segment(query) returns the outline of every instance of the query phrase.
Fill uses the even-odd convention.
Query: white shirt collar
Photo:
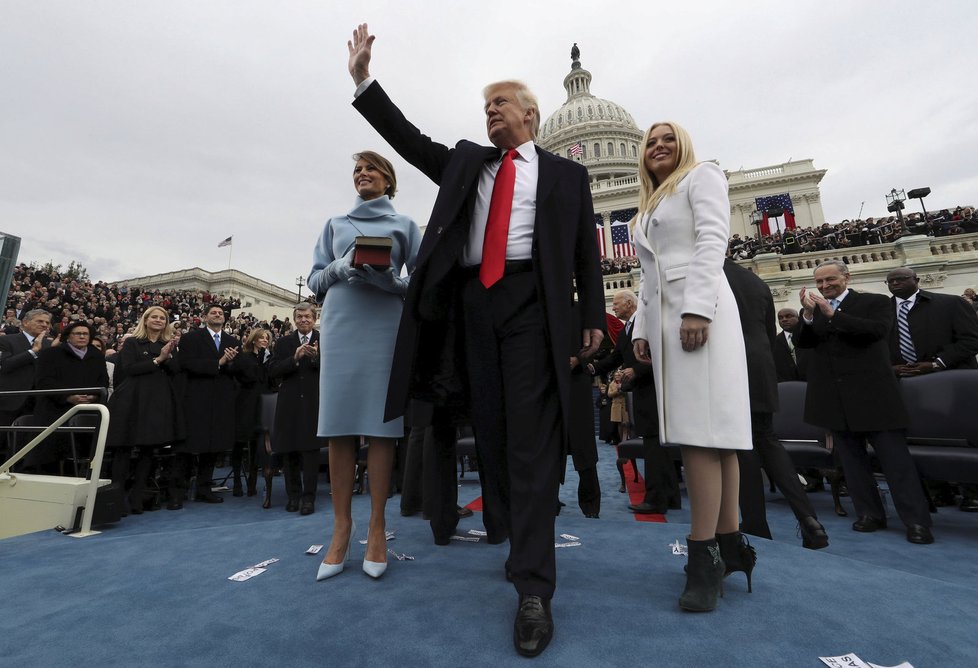
[[[895,298],[898,308],[905,302],[909,302],[911,309],[915,304],[916,299],[919,294],[919,288],[915,293],[906,299],[902,299],[898,297]]]
[[[34,341],[36,337],[34,337],[29,334],[25,331],[22,330],[22,334],[26,337],[29,343],[29,344],[33,345]]]
[[[519,146],[515,149],[523,160],[527,162],[534,162],[537,158],[537,154],[533,140],[529,140]],[[501,149],[500,152],[500,160],[501,160],[506,151]]]

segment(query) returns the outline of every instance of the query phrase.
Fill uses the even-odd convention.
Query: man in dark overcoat
[[[782,330],[775,338],[772,345],[772,349],[777,377],[777,382],[798,381],[805,381],[807,377],[806,372],[808,359],[811,354],[810,350],[796,347],[793,338],[793,332],[798,324],[798,310],[791,308],[782,308],[777,313],[778,323]]]
[[[220,503],[224,500],[211,490],[214,466],[217,453],[233,449],[235,434],[235,401],[237,390],[234,360],[240,349],[240,340],[222,331],[226,316],[221,305],[211,304],[206,306],[202,314],[205,326],[191,331],[181,337],[179,346],[180,364],[185,376],[184,398],[184,412],[186,419],[186,439],[181,445],[174,471],[177,482],[174,487],[180,491],[177,499],[170,499],[170,505],[181,505],[193,454],[198,455],[196,500],[211,503]]]
[[[288,500],[285,510],[306,515],[313,514],[319,471],[319,453],[325,442],[317,436],[319,400],[320,353],[319,349],[320,333],[314,329],[316,310],[312,304],[306,302],[297,305],[292,316],[297,330],[277,340],[269,370],[270,377],[281,382],[277,397],[274,427],[272,433],[272,447],[275,452],[283,454],[284,476]]]
[[[895,319],[891,301],[883,295],[857,292],[848,288],[849,272],[845,264],[838,261],[826,261],[813,272],[818,293],[802,288],[800,294],[803,310],[796,333],[796,345],[814,350],[809,368],[804,421],[830,430],[846,476],[849,493],[858,516],[852,527],[855,531],[872,532],[886,527],[886,517],[873,474],[865,442],[871,443],[888,482],[896,510],[907,529],[907,541],[924,545],[933,542],[928,504],[903,433],[909,420],[890,362],[888,336]]]
[[[461,359],[451,360],[458,372],[467,374],[483,490],[484,518],[490,543],[510,540],[509,574],[520,597],[514,629],[514,644],[518,653],[533,657],[545,649],[554,631],[549,607],[556,581],[554,526],[561,462],[569,428],[570,380],[565,342],[572,327],[571,304],[575,286],[582,309],[581,359],[588,359],[601,343],[604,302],[588,175],[585,167],[542,150],[532,142],[539,127],[539,109],[533,94],[519,82],[502,82],[486,87],[484,113],[491,147],[462,140],[453,149],[432,141],[408,121],[368,72],[373,40],[365,24],[358,27],[349,45],[349,68],[357,87],[354,106],[403,158],[440,185],[405,301],[392,367],[386,417],[402,416],[413,392],[423,393],[430,383],[425,373],[445,367],[438,362],[446,335],[464,328]]]
[[[37,358],[41,351],[51,345],[51,340],[46,336],[51,326],[51,316],[46,310],[37,309],[24,313],[21,332],[0,336],[0,391],[31,390],[34,386]],[[34,403],[24,396],[0,398],[0,426],[9,426],[15,419],[29,410]]]
[[[792,461],[773,431],[773,416],[779,405],[777,378],[772,350],[775,339],[775,321],[773,297],[766,283],[754,273],[727,258],[724,263],[724,272],[737,303],[745,344],[748,372],[753,450],[737,450],[741,474],[740,499],[742,532],[766,538],[772,538],[766,519],[764,487],[761,471],[762,465],[787,500],[798,521],[804,548],[820,549],[828,546],[828,538],[798,478]]]
[[[899,324],[891,330],[889,342],[891,362],[898,377],[910,377],[939,372],[948,369],[978,369],[978,317],[971,303],[959,296],[939,294],[919,289],[919,279],[913,269],[905,267],[889,271],[886,281],[891,297],[892,308]],[[978,513],[978,485],[962,484],[960,510]],[[945,490],[953,496],[952,488],[947,483],[929,482],[932,493]],[[901,314],[906,320],[905,342],[901,346],[900,323]]]
[[[655,387],[651,365],[640,363],[635,359],[631,338],[638,297],[628,289],[617,292],[613,297],[612,310],[617,317],[624,322],[624,329],[620,332],[612,354],[587,366],[592,375],[608,373],[619,367],[624,367],[622,387],[632,393],[632,433],[642,437],[644,453],[645,496],[640,503],[628,505],[630,511],[641,514],[666,514],[669,508],[680,509],[681,498],[676,471],[671,455],[659,442],[659,428]]]

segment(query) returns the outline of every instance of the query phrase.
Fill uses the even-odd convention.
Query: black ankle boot
[[[234,477],[233,484],[232,493],[234,497],[239,497],[243,496],[243,488],[242,483],[239,472],[235,472]]]
[[[746,536],[740,532],[727,534],[717,534],[716,538],[719,546],[721,557],[725,565],[724,577],[734,572],[744,572],[747,578],[748,592],[752,592],[752,571],[756,563],[756,551],[748,542]]]
[[[725,568],[716,539],[697,541],[687,539],[688,552],[687,579],[685,588],[679,600],[679,604],[682,609],[695,612],[712,611],[716,607],[718,595],[722,597],[722,582]]]

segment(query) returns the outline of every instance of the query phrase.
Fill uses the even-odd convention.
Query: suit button
[[[652,225],[654,226],[658,226],[659,222],[656,218],[652,218],[651,221]]]
[[[435,233],[440,235],[443,231],[443,227],[438,227]]]

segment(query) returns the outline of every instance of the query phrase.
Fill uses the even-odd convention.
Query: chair
[[[978,370],[963,369],[946,371],[900,380],[900,387],[904,402],[910,414],[910,424],[907,431],[908,445],[921,477],[926,479],[970,483],[978,482],[978,420],[975,416],[974,400],[978,393]]]

